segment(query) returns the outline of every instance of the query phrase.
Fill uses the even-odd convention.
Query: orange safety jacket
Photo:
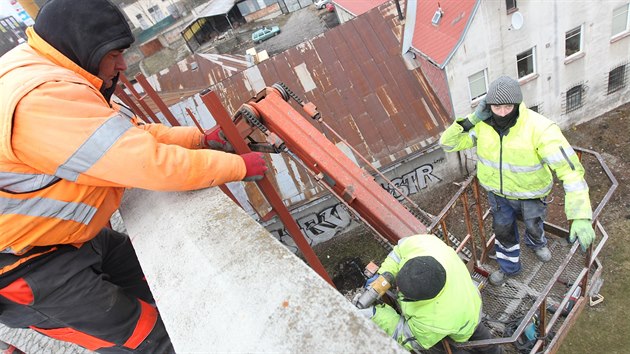
[[[47,43],[30,28],[27,31],[28,43],[20,45],[0,58],[0,252],[22,255],[35,246],[72,244],[78,247],[95,236],[108,222],[112,213],[119,207],[125,187],[134,187],[159,191],[178,191],[199,189],[243,179],[247,170],[241,156],[201,148],[203,135],[194,127],[168,127],[158,124],[139,125],[138,120],[117,105],[110,105],[99,91],[103,81],[84,70]],[[12,264],[0,269],[0,274],[6,273],[18,265]]]

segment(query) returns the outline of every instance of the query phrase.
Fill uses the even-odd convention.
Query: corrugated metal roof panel
[[[401,55],[401,25],[393,2],[389,2],[377,8],[244,71],[229,75],[216,61],[202,59],[213,66],[206,70],[199,58],[199,69],[196,74],[207,82],[209,76],[218,81],[209,87],[216,92],[228,111],[233,114],[263,86],[269,86],[279,81],[283,82],[296,94],[316,104],[325,122],[338,132],[357,151],[378,166],[386,166],[414,151],[422,150],[437,139],[438,135],[451,120],[419,68],[412,70],[408,69]],[[299,203],[321,190],[305,173],[292,171],[292,164],[284,154],[273,168],[284,170],[276,183],[285,183],[292,179],[297,188],[284,188],[282,196],[289,204]],[[161,84],[163,92],[178,86],[181,90],[192,84],[197,85],[199,79],[184,75],[185,82]],[[248,190],[250,200],[261,213],[265,214],[263,198]],[[326,134],[334,143],[339,142],[330,134]],[[299,189],[299,195],[286,195]],[[321,129],[318,123],[312,122],[316,128]],[[160,76],[160,81],[165,80],[166,76]]]
[[[200,11],[198,18],[207,17],[218,15],[222,15],[228,13],[234,6],[237,0],[211,0],[207,6]]]
[[[400,54],[400,36],[402,25],[397,18],[394,3],[389,2],[376,9],[368,12],[296,47],[290,49],[258,65],[261,75],[267,86],[279,81],[283,82],[299,96],[306,97],[318,107],[324,120],[370,160],[386,165],[391,161],[390,157],[408,147],[436,137],[450,119],[419,70],[408,70]],[[257,93],[241,83],[249,79],[240,73],[227,78],[222,84],[221,96],[228,109],[233,112],[250,97]],[[304,86],[296,72],[297,66],[309,73],[315,88],[310,88],[305,94]]]
[[[164,92],[187,91],[195,89],[201,90],[219,82],[236,73],[241,72],[253,64],[247,62],[244,56],[208,54],[194,54],[155,75],[160,84],[160,90]]]

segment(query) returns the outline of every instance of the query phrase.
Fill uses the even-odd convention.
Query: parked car
[[[331,3],[331,0],[318,0],[314,1],[314,4],[317,9],[323,9],[327,4]]]
[[[280,29],[278,26],[274,26],[270,27],[265,26],[261,28],[252,33],[252,39],[254,43],[259,43],[277,35],[280,33]]]

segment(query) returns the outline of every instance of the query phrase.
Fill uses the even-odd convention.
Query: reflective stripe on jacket
[[[136,119],[121,111],[117,105],[110,106],[99,91],[102,81],[81,68],[55,50],[30,28],[26,31],[29,37],[28,44],[22,44],[0,58],[0,231],[0,252],[20,254],[32,247],[59,244],[80,244],[94,237],[100,229],[106,225],[112,213],[118,208],[125,187],[135,187],[151,190],[174,191],[204,188],[242,179],[245,174],[245,164],[240,156],[201,148],[202,134],[193,127],[168,127],[158,124],[136,125]]]
[[[445,337],[448,336],[457,342],[463,342],[468,340],[475,330],[479,322],[481,307],[481,298],[478,291],[471,278],[467,268],[455,251],[434,235],[417,235],[402,239],[392,250],[379,269],[379,273],[391,272],[395,277],[401,268],[409,259],[420,256],[432,256],[443,266],[446,272],[446,282],[444,288],[434,299],[410,302],[403,300],[400,293],[398,301],[404,316],[399,315],[394,309],[387,305],[377,306],[372,320],[396,340],[408,349],[429,349]]]
[[[454,122],[441,136],[440,143],[447,152],[463,150],[477,145],[477,176],[481,185],[487,190],[504,197],[515,199],[537,199],[548,195],[553,186],[553,178],[550,169],[554,170],[558,178],[562,181],[565,192],[565,211],[568,219],[591,219],[592,215],[588,186],[584,179],[584,169],[577,155],[555,123],[539,114],[526,108],[522,102],[519,108],[519,116],[514,126],[510,128],[508,134],[501,136],[488,124],[484,122],[477,123],[469,132],[464,132],[460,124]]]

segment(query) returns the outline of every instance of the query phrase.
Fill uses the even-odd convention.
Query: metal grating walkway
[[[519,325],[522,318],[533,305],[537,298],[558,269],[570,250],[571,246],[566,240],[551,236],[548,240],[548,246],[552,254],[552,259],[546,263],[540,262],[533,251],[521,241],[521,260],[523,268],[520,274],[508,279],[505,284],[497,287],[487,283],[481,290],[484,314],[483,321],[496,337],[510,337],[514,328]],[[583,266],[585,259],[582,253],[576,253],[563,273],[550,291],[547,303],[548,307],[559,304],[569,289],[568,285],[577,277]],[[498,264],[492,259],[481,267],[490,273],[498,269]],[[513,353],[518,353],[517,347],[510,345],[504,345],[504,350]],[[558,328],[564,321],[564,317],[561,316],[553,328]],[[548,318],[552,315],[548,311]]]

